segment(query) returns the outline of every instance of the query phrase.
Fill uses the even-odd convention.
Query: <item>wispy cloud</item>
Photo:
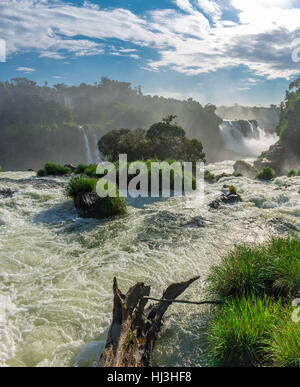
[[[29,74],[36,71],[35,69],[27,67],[19,67],[15,70],[21,72],[28,74]]]
[[[140,59],[139,51],[132,51],[137,48],[147,46],[155,50],[160,59],[147,61],[141,65],[152,71],[159,71],[165,68],[189,75],[211,72],[231,66],[246,66],[253,74],[271,79],[289,77],[299,73],[299,65],[291,60],[292,45],[295,38],[300,36],[299,22],[300,18],[300,0],[257,0],[250,2],[246,0],[173,0],[178,9],[157,9],[146,13],[140,17],[126,9],[116,8],[105,9],[90,1],[85,1],[83,5],[76,5],[58,0],[51,1],[19,0],[1,0],[0,5],[0,37],[6,40],[8,54],[22,53],[34,51],[39,53],[40,57],[59,59],[109,53],[115,55],[130,56],[135,59]],[[109,49],[110,38],[133,44],[136,48]]]

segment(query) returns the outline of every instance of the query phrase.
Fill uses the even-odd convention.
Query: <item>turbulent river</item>
[[[197,210],[183,208],[181,198],[153,200],[137,199],[128,201],[128,215],[101,221],[79,219],[73,205],[63,194],[67,178],[50,178],[38,179],[30,172],[0,173],[0,190],[9,189],[15,191],[12,197],[0,196],[0,366],[91,366],[95,365],[104,346],[112,311],[112,278],[118,276],[120,288],[125,291],[136,282],[143,281],[152,286],[152,296],[159,296],[170,282],[185,280],[197,274],[202,277],[184,293],[184,298],[200,300],[204,297],[204,279],[211,264],[217,263],[236,242],[260,243],[277,234],[295,233],[300,236],[300,177],[291,178],[281,177],[270,183],[264,183],[241,177],[227,177],[212,185],[205,184],[205,204]],[[155,350],[154,364],[160,366],[202,366],[203,332],[209,312],[205,307],[175,304],[170,307],[164,331]],[[236,186],[243,199],[242,204],[222,206],[217,210],[211,210],[208,204],[220,195],[224,184]],[[232,172],[233,162],[229,161],[207,166],[212,173]]]

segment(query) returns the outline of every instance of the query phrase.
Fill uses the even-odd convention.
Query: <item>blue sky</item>
[[[300,72],[300,0],[190,0],[93,0],[89,1],[35,0],[0,0],[0,80],[4,81],[16,77],[25,76],[42,84],[47,80],[49,84],[64,83],[68,84],[93,83],[103,76],[118,80],[131,82],[133,86],[142,85],[144,94],[155,94],[182,99],[191,97],[201,102],[230,105],[236,102],[247,105],[267,105],[281,102],[288,85]],[[1,61],[1,46],[3,51],[3,42],[6,42],[6,62]]]

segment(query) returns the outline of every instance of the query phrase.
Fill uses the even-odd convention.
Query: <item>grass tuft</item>
[[[209,292],[222,298],[242,296],[251,294],[262,295],[267,294],[272,296],[285,298],[295,296],[300,289],[300,242],[298,239],[287,237],[289,238],[273,238],[268,244],[254,247],[243,245],[236,246],[228,256],[223,258],[220,264],[213,266],[207,280]]]

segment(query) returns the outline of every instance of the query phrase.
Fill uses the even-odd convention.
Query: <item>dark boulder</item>
[[[13,196],[16,191],[14,191],[8,188],[9,189],[4,189],[0,190],[0,196],[5,198],[9,198]]]
[[[242,201],[241,196],[236,193],[230,193],[226,195],[224,193],[220,198],[215,200],[209,204],[209,207],[212,209],[217,209],[219,208],[221,204],[231,205],[236,204]]]

